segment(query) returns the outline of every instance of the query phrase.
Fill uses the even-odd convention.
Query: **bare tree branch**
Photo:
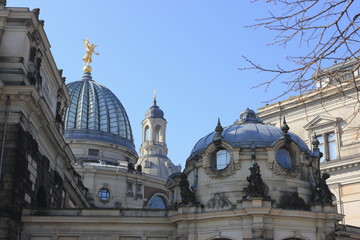
[[[359,50],[358,43],[360,42],[359,31],[360,16],[359,9],[359,5],[355,5],[355,0],[267,0],[263,1],[259,0],[252,1],[276,5],[276,9],[281,9],[279,13],[269,12],[269,17],[258,19],[256,24],[247,27],[262,28],[277,32],[273,42],[269,45],[278,45],[286,47],[291,42],[298,42],[304,52],[303,56],[288,56],[286,59],[294,66],[290,68],[285,68],[280,65],[273,67],[265,67],[244,56],[243,57],[249,66],[240,70],[247,70],[251,69],[274,74],[273,78],[258,85],[256,87],[264,86],[267,90],[274,82],[279,81],[287,87],[284,92],[270,101],[277,99],[291,92],[303,94],[312,91],[317,88],[316,84],[321,85],[319,79],[314,79],[312,75],[316,71],[316,76],[323,80],[340,83],[344,86],[344,76],[360,68],[358,64],[355,68],[349,69],[349,73],[334,71],[330,72],[325,68],[335,62],[345,62],[351,59],[359,59]]]

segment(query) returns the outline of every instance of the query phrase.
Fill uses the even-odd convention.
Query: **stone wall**
[[[58,177],[55,177],[56,173],[50,168],[48,159],[39,152],[38,145],[31,134],[25,131],[18,124],[12,124],[7,126],[6,138],[3,158],[2,173],[0,184],[0,220],[2,224],[0,226],[0,239],[15,239],[20,230],[22,207],[41,207],[56,208],[61,207],[63,186]],[[4,125],[0,125],[0,139],[2,139],[4,134]]]

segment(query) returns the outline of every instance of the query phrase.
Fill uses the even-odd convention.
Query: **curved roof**
[[[149,110],[147,110],[145,114],[145,118],[160,118],[165,120],[164,116],[164,112],[161,110],[157,104],[155,99],[154,98],[154,102],[153,106],[151,106]]]
[[[171,175],[175,173],[180,171],[181,167],[179,166],[175,166],[173,162],[166,156],[162,154],[148,154],[139,158],[137,164],[142,166],[142,171],[145,173],[157,176],[166,179]]]
[[[117,97],[106,87],[92,80],[91,73],[89,72],[85,72],[81,80],[70,83],[67,86],[70,96],[70,104],[65,113],[65,139],[83,139],[95,141],[102,141],[121,145],[130,148],[135,151],[131,126],[126,112],[123,106]]]
[[[274,126],[268,125],[263,124],[261,119],[257,118],[255,112],[248,109],[241,113],[239,121],[232,125],[224,128],[221,133],[222,139],[228,143],[233,147],[251,148],[254,147],[266,147],[270,146],[274,143],[282,138],[284,134],[281,129]],[[190,157],[197,154],[204,152],[208,145],[212,142],[217,133],[215,131],[200,139],[195,145],[192,150]],[[300,137],[294,134],[289,132],[291,139],[304,151],[309,151],[307,146]]]

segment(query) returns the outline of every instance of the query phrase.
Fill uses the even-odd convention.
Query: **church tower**
[[[169,175],[174,173],[180,171],[181,166],[175,166],[167,156],[168,150],[166,142],[166,130],[167,122],[164,117],[164,113],[157,104],[156,97],[156,93],[154,96],[153,104],[150,108],[145,114],[145,118],[142,122],[142,143],[140,149],[140,157],[137,163],[142,166],[142,171],[147,174],[155,175],[159,177],[167,179]]]

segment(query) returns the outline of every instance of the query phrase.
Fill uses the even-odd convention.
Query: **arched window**
[[[155,129],[155,141],[158,142],[162,142],[161,128],[158,124]]]
[[[215,153],[213,163],[214,163],[214,167],[218,170],[222,170],[226,168],[230,162],[230,152],[224,149],[220,149],[222,150],[219,150]]]
[[[144,132],[144,141],[149,141],[149,126],[146,126]]]
[[[109,190],[105,188],[101,188],[98,193],[99,197],[101,201],[108,201],[110,197],[110,192]]]
[[[155,209],[166,209],[166,204],[162,197],[158,196],[158,195],[154,196],[150,199],[150,200],[148,204],[148,208]]]

